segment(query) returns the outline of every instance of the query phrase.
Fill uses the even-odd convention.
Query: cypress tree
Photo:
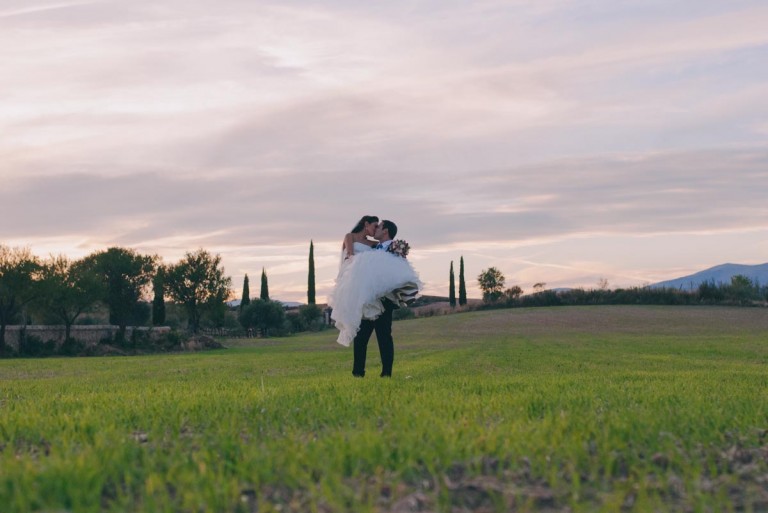
[[[164,324],[166,319],[166,310],[164,301],[165,287],[164,269],[159,267],[153,279],[153,288],[154,296],[152,304],[152,321],[154,326],[160,326]]]
[[[242,293],[242,297],[240,305],[240,311],[250,303],[249,279],[246,272],[244,279]]]
[[[456,305],[455,277],[454,272],[453,262],[452,260],[450,265],[449,282],[449,302],[451,307],[455,307]]]
[[[269,294],[267,277],[265,269],[263,267],[261,278],[261,286],[260,299],[265,301],[269,301]]]
[[[312,305],[316,304],[315,289],[315,273],[314,258],[313,243],[312,239],[310,243],[309,254],[309,260],[308,283],[308,304]]]
[[[467,301],[465,280],[464,273],[464,263],[463,256],[461,256],[460,261],[459,284],[459,297],[458,301],[460,306],[466,305]]]

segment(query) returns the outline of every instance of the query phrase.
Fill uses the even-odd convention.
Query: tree
[[[124,339],[126,326],[131,323],[139,310],[138,304],[153,277],[156,264],[157,257],[142,255],[131,249],[113,247],[88,256],[83,259],[83,265],[95,272],[101,281],[102,289],[102,298],[109,308],[109,323],[119,326],[119,338]]]
[[[239,320],[242,326],[247,329],[253,328],[259,330],[264,337],[268,337],[270,330],[282,327],[285,320],[285,312],[282,304],[276,301],[258,299],[251,302],[239,315]]]
[[[509,288],[504,291],[504,295],[507,302],[511,304],[518,300],[524,291],[520,286],[516,285]]]
[[[315,304],[309,304],[307,305],[302,305],[299,309],[298,315],[302,318],[303,322],[307,328],[311,330],[316,329],[317,325],[323,314],[322,310]]]
[[[459,296],[458,301],[460,306],[463,306],[467,304],[466,287],[464,273],[464,263],[463,256],[461,256],[460,261],[459,284]]]
[[[36,298],[39,292],[39,280],[41,268],[38,258],[31,254],[29,248],[11,248],[0,244],[0,355],[6,351],[5,342],[6,326],[14,322],[25,307]]]
[[[309,260],[308,283],[308,304],[313,305],[316,303],[315,284],[315,277],[314,254],[313,243],[312,239],[310,243],[309,254]]]
[[[240,311],[250,303],[249,279],[247,273],[246,273],[244,278],[243,285],[241,302],[239,308]]]
[[[165,270],[163,266],[159,266],[153,279],[153,290],[154,296],[152,306],[152,322],[154,326],[162,326],[165,322],[166,318],[165,297]]]
[[[269,294],[267,275],[265,270],[263,267],[261,278],[261,282],[260,299],[266,301],[270,301]]]
[[[220,266],[222,257],[218,254],[214,256],[201,248],[193,253],[188,252],[182,260],[176,264],[169,267],[167,273],[166,284],[170,297],[182,304],[187,312],[189,327],[194,333],[198,332],[202,315],[208,312],[215,312],[230,296],[231,278],[224,276],[224,269]]]
[[[698,290],[698,296],[702,302],[711,303],[717,303],[725,299],[725,292],[722,287],[716,285],[713,279],[709,281],[700,283]]]
[[[504,288],[505,277],[496,267],[491,267],[486,270],[483,270],[478,277],[478,282],[483,294],[483,300],[487,303],[495,303],[502,295]]]
[[[203,314],[201,317],[201,326],[204,320],[206,326],[217,328],[222,328],[226,325],[230,318],[228,315],[229,311],[226,301],[229,297],[226,297],[222,300],[205,306]],[[232,324],[237,325],[236,319],[232,319]]]
[[[71,333],[71,328],[79,316],[89,310],[102,296],[102,290],[100,278],[93,269],[88,267],[84,260],[72,261],[62,254],[52,258],[42,266],[41,277],[41,291],[40,300],[42,308],[65,326],[65,340],[69,340]]]
[[[453,262],[452,260],[450,265],[449,280],[449,303],[451,307],[455,307],[456,305],[455,277],[454,272]]]
[[[732,275],[730,285],[725,287],[727,296],[732,300],[741,304],[748,304],[752,298],[757,296],[757,289],[750,278],[744,275]]]

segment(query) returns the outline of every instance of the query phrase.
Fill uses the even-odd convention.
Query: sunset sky
[[[167,264],[200,247],[221,254],[237,298],[246,272],[255,296],[261,268],[266,268],[273,298],[305,302],[308,243],[314,239],[319,301],[324,301],[336,275],[342,237],[363,214],[395,220],[412,249],[411,260],[427,285],[424,293],[447,295],[449,264],[464,255],[470,297],[480,297],[475,280],[481,270],[493,265],[528,292],[537,281],[552,287],[595,287],[602,278],[612,287],[641,285],[685,275],[722,263],[768,263],[768,4],[764,0],[530,1],[319,1],[189,0],[73,1],[1,0],[0,19],[0,244],[29,247],[39,257],[62,252],[74,258],[115,245],[161,255]]]

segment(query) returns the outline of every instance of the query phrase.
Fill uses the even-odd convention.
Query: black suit
[[[396,306],[390,301],[386,299],[382,299],[384,311],[376,320],[362,320],[353,344],[354,350],[353,376],[362,377],[365,375],[365,368],[368,342],[373,331],[375,330],[380,352],[382,364],[382,371],[381,376],[391,377],[394,357],[394,345],[392,335],[392,313]]]

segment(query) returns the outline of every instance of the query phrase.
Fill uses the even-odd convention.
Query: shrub
[[[40,338],[33,335],[25,335],[20,338],[19,345],[18,356],[29,357],[41,357],[50,356],[56,354],[56,343],[52,340],[44,341]]]
[[[182,342],[187,338],[185,334],[174,329],[169,332],[160,336],[153,342],[153,346],[157,349],[163,351],[172,351],[180,348]]]
[[[539,306],[558,306],[563,304],[563,301],[556,291],[550,290],[545,290],[527,296],[521,297],[519,301],[522,306],[530,307]]]
[[[109,335],[106,335],[99,340],[99,345],[113,345],[114,343],[113,337]]]
[[[523,293],[523,289],[516,285],[509,288],[504,291],[504,299],[507,305],[510,306],[514,305],[519,299]]]
[[[303,332],[308,330],[308,326],[307,323],[303,317],[297,313],[291,313],[286,315],[286,320],[287,328],[290,333],[298,333]]]
[[[84,343],[72,337],[68,337],[70,338],[65,339],[61,346],[59,347],[58,354],[66,356],[76,356],[82,354],[85,350],[86,347]]]
[[[239,319],[241,325],[246,329],[252,328],[260,330],[263,336],[268,337],[271,333],[279,336],[282,332],[287,331],[285,324],[285,312],[282,305],[278,302],[274,301],[258,299],[253,301],[240,312]]]
[[[133,329],[130,339],[131,339],[131,347],[136,348],[150,349],[153,345],[150,336],[149,330],[145,330]]]
[[[411,319],[415,318],[415,314],[411,308],[407,307],[402,307],[394,310],[392,315],[393,321],[397,321]]]
[[[305,305],[302,305],[299,309],[298,315],[303,319],[306,326],[310,329],[314,324],[316,327],[316,321],[321,320],[323,315],[321,308],[314,304],[309,304]]]

